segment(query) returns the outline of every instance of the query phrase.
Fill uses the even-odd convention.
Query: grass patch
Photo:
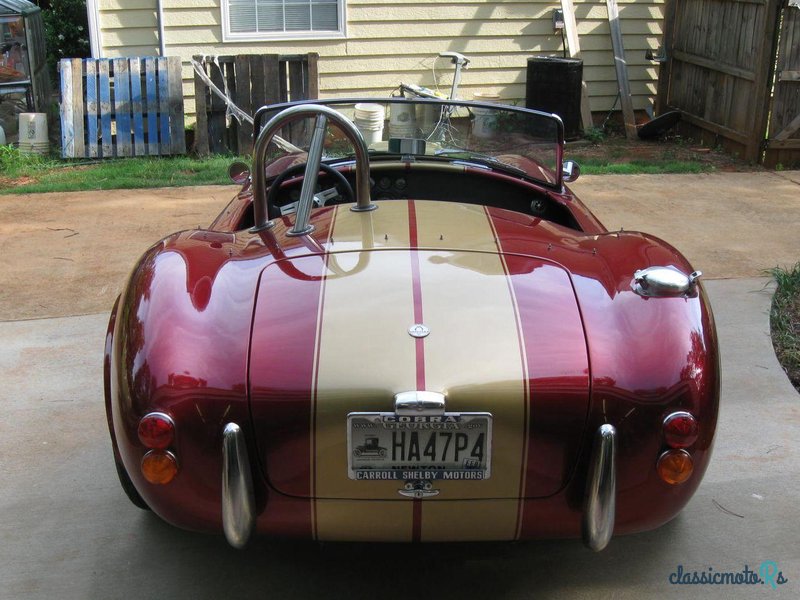
[[[22,154],[12,146],[0,146],[0,194],[13,194],[147,188],[221,184],[230,184],[226,171],[236,157],[216,156],[202,159],[187,157],[166,157],[111,159],[92,161],[67,161],[54,157]],[[707,163],[676,159],[666,153],[660,158],[650,158],[646,160],[626,159],[622,150],[612,147],[607,149],[604,157],[582,155],[580,151],[569,156],[578,162],[584,174],[639,174],[700,173],[714,170],[714,166]]]
[[[771,325],[771,335],[777,357],[794,386],[800,391],[800,261],[792,267],[787,269],[778,267],[771,269],[770,273],[778,285],[772,304],[770,321]]]
[[[616,162],[611,160],[586,157],[582,158],[579,153],[569,156],[577,161],[581,168],[581,172],[585,174],[669,174],[692,173],[702,173],[714,170],[714,166],[706,163],[668,159],[659,161],[647,160],[635,160]]]
[[[12,194],[98,190],[151,188],[219,184],[231,184],[226,171],[235,158],[228,156],[216,156],[204,159],[185,157],[166,157],[110,159],[95,162],[77,161],[66,161],[35,155],[23,155],[11,146],[1,146],[0,151],[0,194]]]

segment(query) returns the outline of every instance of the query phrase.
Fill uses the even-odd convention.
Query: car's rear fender
[[[617,532],[631,532],[655,528],[674,517],[685,505],[698,487],[710,459],[718,413],[720,376],[718,349],[713,315],[701,283],[693,292],[681,297],[644,297],[633,291],[633,271],[656,265],[674,267],[688,274],[693,271],[688,262],[669,245],[653,237],[634,233],[603,236],[595,241],[598,255],[604,255],[605,277],[590,277],[572,274],[586,332],[592,373],[592,397],[588,428],[591,433],[606,422],[614,425],[617,431]],[[689,479],[680,485],[668,484],[659,477],[656,467],[659,456],[669,449],[664,436],[664,419],[677,410],[689,412],[697,421],[699,428],[697,440],[687,449],[695,467]],[[578,474],[586,473],[592,440],[586,438],[582,451]],[[572,491],[581,496],[584,491],[578,487]]]
[[[259,261],[225,261],[228,249],[215,239],[193,253],[177,251],[175,235],[149,250],[140,260],[114,310],[106,340],[107,406],[111,435],[116,451],[138,492],[155,513],[171,523],[188,529],[220,531],[221,515],[222,431],[228,421],[241,425],[250,440],[247,404],[246,367],[251,318]],[[165,412],[175,424],[175,439],[168,449],[178,461],[178,475],[166,486],[146,482],[139,465],[148,450],[139,439],[137,431],[141,418],[151,412]],[[258,486],[257,495],[263,506],[264,486]],[[216,270],[212,276],[202,270],[211,266]]]

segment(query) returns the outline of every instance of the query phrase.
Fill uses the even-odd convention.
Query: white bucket
[[[476,92],[473,95],[473,100],[479,102],[495,103],[499,103],[501,97],[497,94]]]
[[[441,115],[441,108],[436,105],[427,105],[419,104],[417,107],[417,121],[420,125],[423,137],[430,135],[433,131],[437,124]]]
[[[496,120],[497,114],[493,109],[474,108],[470,108],[474,115],[471,132],[475,137],[482,138],[491,138],[496,132]],[[473,100],[480,102],[495,103],[499,103],[500,95],[476,92],[473,96]]]
[[[6,137],[5,132],[2,126],[0,124],[0,145],[6,145]]]
[[[19,119],[19,142],[41,143],[48,142],[48,136],[47,119],[45,113],[20,113],[18,117]]]
[[[355,118],[363,120],[379,120],[383,123],[385,116],[385,110],[383,105],[375,103],[360,103],[355,105]]]
[[[377,130],[373,129],[363,129],[357,124],[356,124],[360,131],[365,142],[368,147],[372,145],[382,141],[383,137],[383,128]]]
[[[43,143],[39,144],[34,144],[23,142],[18,144],[18,148],[21,154],[36,154],[45,155],[49,153],[50,147],[48,142]]]
[[[390,138],[414,138],[417,132],[416,113],[416,109],[415,105],[393,104],[391,108],[389,126]]]
[[[354,123],[362,134],[368,146],[381,141],[383,137],[383,133],[385,117],[385,109],[381,104],[366,103],[355,104]]]
[[[398,126],[392,125],[390,122],[389,131],[389,138],[415,138],[417,130],[416,127]]]

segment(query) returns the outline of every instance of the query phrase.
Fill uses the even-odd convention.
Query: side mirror
[[[236,161],[229,166],[228,173],[229,178],[236,184],[242,185],[247,181],[250,176],[250,171],[248,166],[244,162]]]
[[[563,162],[562,169],[562,177],[564,182],[570,183],[578,179],[580,175],[580,167],[576,161],[568,160]]]

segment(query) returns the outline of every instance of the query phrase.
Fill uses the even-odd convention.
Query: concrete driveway
[[[800,455],[796,443],[800,429],[800,399],[776,362],[769,337],[770,288],[760,269],[800,259],[800,177],[765,174],[697,176],[583,178],[580,194],[608,226],[652,231],[685,249],[696,267],[707,271],[707,260],[718,279],[705,281],[717,320],[723,363],[722,404],[714,457],[699,491],[677,520],[653,532],[614,539],[606,551],[595,555],[576,541],[499,544],[414,546],[306,544],[257,540],[243,552],[230,549],[221,537],[182,532],[131,506],[118,486],[102,406],[102,351],[107,315],[97,302],[125,276],[114,269],[94,279],[78,272],[85,256],[105,247],[105,263],[129,266],[159,226],[142,217],[133,223],[115,219],[76,196],[61,204],[63,222],[74,212],[97,215],[94,222],[76,221],[80,235],[60,239],[76,265],[52,280],[23,281],[28,294],[19,314],[8,312],[14,298],[0,297],[0,473],[0,598],[178,598],[263,597],[286,598],[489,597],[493,598],[798,597],[800,593]],[[677,586],[668,581],[680,564],[685,571],[755,571],[772,560],[789,581],[773,590],[770,585]],[[193,226],[218,212],[229,190],[169,191],[192,205],[191,215],[170,228]],[[748,197],[749,202],[726,203],[713,212],[703,202],[686,200],[678,207],[640,198],[663,198],[665,184],[675,198],[701,187],[701,177],[714,178],[708,194],[716,199]],[[133,252],[130,240],[110,253],[95,229],[142,229],[141,245]],[[1,229],[13,229],[26,211],[0,197]],[[177,198],[160,204],[174,222],[185,207]],[[24,269],[14,264],[14,278],[3,276],[3,288],[13,286]],[[46,228],[30,220],[29,235],[48,235]],[[694,218],[673,213],[686,205],[696,207]],[[33,249],[31,260],[45,266],[50,259]],[[772,244],[784,226],[796,234]],[[216,194],[214,203],[199,197]],[[780,218],[771,211],[774,198]],[[85,234],[84,246],[73,245]],[[52,200],[27,197],[28,202]]]

